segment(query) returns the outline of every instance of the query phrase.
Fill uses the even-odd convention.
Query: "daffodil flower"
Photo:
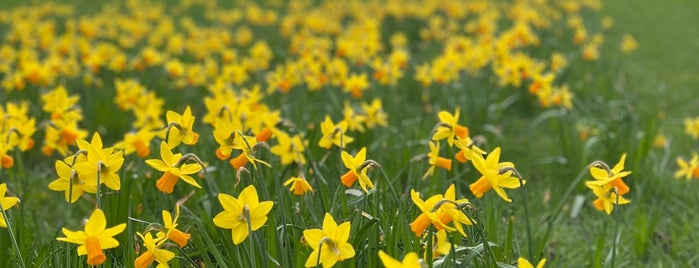
[[[6,211],[14,206],[21,201],[16,197],[5,197],[5,195],[7,190],[7,186],[5,183],[1,183],[3,184],[0,184],[0,205],[4,211]],[[6,220],[2,214],[0,214],[0,227],[5,228],[7,228],[7,224]]]
[[[177,147],[181,143],[192,145],[197,143],[199,136],[193,129],[193,124],[196,118],[192,115],[189,105],[181,115],[173,111],[168,111],[166,114],[168,124],[167,135],[166,133],[168,145],[172,148]]]
[[[307,192],[309,191],[313,192],[313,190],[310,184],[302,177],[292,177],[283,183],[284,186],[288,186],[290,187],[290,191],[296,195],[303,195]]]
[[[675,178],[680,178],[684,177],[685,179],[689,180],[693,177],[699,179],[699,155],[696,153],[692,153],[692,157],[689,162],[688,162],[681,158],[677,158],[677,165],[679,166],[679,170],[674,174]]]
[[[475,146],[473,140],[468,136],[464,138],[457,137],[453,144],[460,150],[455,156],[456,160],[462,163],[466,163],[469,160],[471,160],[471,157],[474,152],[484,156],[487,153],[478,147]]]
[[[517,268],[535,268],[532,263],[531,263],[527,260],[521,257],[519,257],[517,263]],[[543,268],[546,262],[546,261],[545,257],[544,259],[541,259],[537,265],[536,268]]]
[[[124,163],[123,153],[120,151],[114,152],[114,148],[107,148],[103,149],[103,145],[100,135],[96,132],[93,136],[90,143],[84,140],[78,140],[78,145],[80,149],[87,152],[86,161],[81,161],[73,166],[80,175],[82,179],[83,177],[88,185],[98,187],[97,182],[97,176],[100,175],[100,183],[104,184],[112,190],[120,190],[120,178],[117,173]]]
[[[632,173],[629,171],[623,171],[625,162],[626,154],[623,154],[619,162],[610,170],[605,164],[601,167],[594,164],[589,168],[591,174],[595,180],[588,182],[592,185],[603,186],[601,185],[609,184],[612,186],[617,188],[618,194],[623,195],[629,192],[629,188],[622,180],[623,176],[624,177]],[[603,164],[603,162],[594,162],[597,163]]]
[[[342,153],[342,160],[345,167],[349,169],[341,178],[341,182],[347,187],[351,187],[358,178],[359,182],[361,188],[366,192],[368,192],[367,188],[371,189],[375,188],[373,184],[366,174],[370,162],[365,162],[366,156],[366,148],[364,147],[353,157],[348,153],[344,151]]]
[[[163,240],[157,241],[152,237],[151,233],[146,233],[145,236],[139,233],[136,234],[141,238],[146,249],[140,256],[135,259],[134,266],[137,268],[147,268],[155,261],[159,262],[157,268],[162,268],[169,267],[167,263],[175,257],[175,253],[158,247],[165,241]]]
[[[329,116],[326,116],[324,121],[320,125],[322,136],[318,144],[321,148],[330,149],[334,145],[341,147],[352,142],[354,139],[351,137],[345,135],[347,130],[348,126],[346,121],[342,121],[337,124],[333,123]]]
[[[267,145],[264,143],[258,143],[254,137],[243,135],[236,135],[234,139],[235,149],[241,150],[241,153],[236,157],[230,160],[229,163],[236,171],[243,167],[248,163],[251,163],[256,170],[257,168],[257,163],[263,164],[269,167],[269,164],[261,160],[254,157],[255,152],[257,144]]]
[[[64,191],[66,200],[71,203],[75,203],[84,192],[95,193],[97,192],[96,185],[92,185],[86,184],[85,180],[81,176],[75,169],[71,167],[65,162],[61,160],[57,160],[55,163],[55,168],[59,178],[51,182],[48,186],[52,191]]]
[[[487,155],[487,159],[484,159],[480,153],[474,152],[472,154],[472,161],[473,165],[482,175],[476,182],[471,184],[469,188],[476,197],[480,198],[488,191],[492,189],[502,198],[507,202],[512,202],[503,188],[514,189],[518,188],[526,183],[526,181],[513,176],[514,163],[508,162],[499,162],[500,152],[500,147],[494,149],[491,153]]]
[[[80,245],[77,249],[78,256],[87,255],[87,265],[100,265],[106,260],[106,256],[102,250],[118,247],[120,243],[112,237],[122,232],[126,227],[125,223],[120,224],[110,228],[106,228],[106,219],[104,214],[101,209],[96,209],[91,215],[86,224],[84,231],[71,231],[65,228],[61,230],[66,237],[60,237],[56,240],[77,244]]]
[[[444,198],[441,194],[432,196],[426,200],[423,201],[420,197],[420,193],[411,189],[411,199],[421,212],[421,214],[410,224],[410,228],[417,236],[421,236],[429,226],[431,223],[438,229],[445,229],[451,232],[456,229],[446,225],[451,221],[450,215],[445,213],[439,214],[439,207]]]
[[[164,172],[160,179],[156,183],[157,188],[161,191],[167,193],[172,193],[175,185],[180,178],[185,182],[198,188],[202,188],[190,175],[198,172],[202,170],[201,164],[187,164],[183,163],[183,158],[182,154],[173,154],[168,144],[164,140],[161,144],[160,151],[161,159],[150,159],[146,160],[146,163],[157,170]]]
[[[437,140],[447,139],[448,146],[453,146],[454,141],[455,137],[463,138],[467,137],[469,132],[467,127],[458,124],[459,114],[459,109],[457,108],[454,115],[446,111],[439,112],[438,117],[440,118],[440,122],[437,127],[437,129],[432,138],[433,140]]]
[[[443,168],[450,172],[452,165],[452,160],[439,156],[439,152],[440,146],[439,142],[435,143],[430,141],[429,145],[430,147],[430,151],[427,155],[430,166],[422,178],[424,179],[428,177],[434,173],[436,167]]]
[[[598,197],[594,202],[593,200],[593,205],[599,210],[604,211],[610,215],[613,209],[613,204],[621,205],[630,203],[630,200],[625,199],[619,192],[617,188],[611,184],[598,185],[592,181],[586,181],[586,186],[592,190],[594,194]]]
[[[173,241],[180,247],[185,247],[187,244],[191,236],[190,234],[182,232],[181,230],[177,229],[177,221],[179,217],[180,209],[179,205],[177,205],[175,211],[175,215],[174,220],[169,211],[165,210],[162,211],[162,215],[164,226],[164,233],[158,233],[158,237],[165,237]]]
[[[324,217],[322,229],[308,229],[303,232],[304,239],[313,250],[309,256],[305,264],[306,267],[315,267],[320,264],[327,268],[335,265],[338,261],[342,261],[354,257],[356,251],[348,241],[351,227],[350,222],[345,222],[339,225],[335,221],[333,217],[327,212]]]
[[[378,255],[384,267],[389,268],[421,268],[422,266],[421,262],[418,256],[415,252],[410,252],[404,257],[402,261],[397,261],[399,260],[394,259],[382,250],[379,250]]]
[[[299,165],[303,165],[307,162],[303,154],[305,147],[306,142],[301,140],[301,138],[297,135],[291,137],[287,134],[283,132],[276,132],[277,144],[269,149],[271,153],[280,157],[282,165],[287,165],[295,163]]]
[[[267,215],[271,210],[273,206],[273,201],[259,201],[256,189],[252,184],[241,191],[237,198],[222,193],[217,196],[224,210],[215,216],[213,220],[214,224],[218,227],[226,229],[231,229],[233,243],[237,245],[246,239],[250,233],[248,232],[257,230],[263,226],[267,220]]]

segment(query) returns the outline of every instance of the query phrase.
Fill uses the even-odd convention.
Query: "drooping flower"
[[[526,181],[513,176],[514,163],[509,162],[499,162],[500,152],[500,147],[494,149],[491,153],[487,155],[487,159],[484,159],[482,155],[476,152],[472,153],[472,164],[482,175],[476,182],[471,184],[469,188],[474,195],[478,198],[480,198],[488,191],[492,189],[502,198],[507,202],[512,202],[503,188],[514,189],[518,188],[526,183]]]
[[[257,149],[256,144],[257,146],[258,142],[256,138],[251,136],[241,135],[235,135],[233,144],[237,145],[233,148],[241,150],[241,153],[236,157],[231,159],[229,163],[236,171],[243,167],[248,163],[251,163],[256,170],[258,162],[267,166],[271,166],[269,164],[259,159],[255,158],[255,153]],[[258,144],[264,144],[263,142]]]
[[[290,187],[290,191],[296,195],[303,195],[307,192],[309,191],[313,192],[313,189],[309,183],[302,177],[292,177],[283,183],[284,186],[288,186]]]
[[[439,156],[439,152],[440,146],[439,142],[435,143],[430,141],[429,145],[430,147],[430,151],[427,155],[430,166],[422,178],[424,179],[428,177],[433,174],[436,167],[443,168],[450,172],[452,164],[452,160]]]
[[[471,138],[467,136],[463,139],[458,137],[455,139],[454,144],[460,150],[455,156],[456,160],[462,163],[466,163],[469,159],[470,160],[473,153],[477,153],[485,156],[486,152],[476,146]]]
[[[0,184],[0,205],[2,209],[6,211],[14,206],[21,201],[16,197],[5,197],[5,195],[7,190],[7,186],[5,183],[1,183],[3,184]],[[0,227],[5,228],[7,228],[7,224],[6,220],[2,214],[0,214]]]
[[[397,261],[399,260],[394,259],[382,250],[380,250],[378,255],[381,260],[384,267],[389,268],[422,268],[420,260],[418,256],[415,252],[410,252],[404,257],[402,261]]]
[[[273,201],[264,201],[260,202],[258,196],[256,189],[252,184],[241,191],[237,198],[222,193],[217,196],[224,210],[215,216],[213,220],[214,224],[218,227],[226,229],[231,229],[233,243],[238,245],[248,237],[249,231],[253,231],[257,230],[263,226],[267,220],[267,215],[271,210],[273,206]]]
[[[359,180],[360,187],[366,192],[368,192],[367,187],[371,189],[375,188],[373,184],[366,174],[369,165],[366,161],[366,147],[364,147],[353,157],[348,153],[344,151],[342,153],[342,160],[345,167],[349,169],[341,178],[341,182],[347,187],[352,187],[355,181]]]
[[[180,178],[185,182],[198,188],[202,188],[190,175],[198,172],[202,170],[202,168],[200,164],[189,163],[189,164],[184,163],[182,154],[173,154],[168,144],[165,141],[161,142],[160,151],[161,159],[150,159],[146,160],[146,163],[157,170],[164,173],[156,183],[157,188],[161,191],[167,193],[172,193],[175,185]]]
[[[60,237],[56,240],[77,244],[80,245],[77,249],[78,256],[87,255],[87,265],[100,265],[106,260],[106,256],[102,250],[118,247],[120,243],[112,237],[117,235],[123,231],[126,227],[125,223],[120,224],[110,228],[106,228],[106,219],[104,214],[101,209],[96,209],[91,215],[86,224],[84,231],[71,231],[65,228],[61,230],[66,237]]]
[[[351,258],[355,255],[355,251],[351,244],[348,242],[351,226],[350,222],[345,222],[338,225],[330,214],[326,213],[324,217],[322,229],[308,229],[303,232],[304,239],[313,250],[309,256],[305,264],[306,267],[314,267],[320,264],[327,268],[335,265],[338,261],[342,261]]]
[[[165,240],[157,240],[152,237],[151,233],[146,233],[145,236],[139,233],[136,234],[141,238],[146,249],[140,256],[135,259],[134,266],[137,268],[146,268],[150,266],[154,261],[158,262],[157,268],[165,268],[169,267],[167,263],[175,257],[175,253],[171,252],[171,251],[159,248]]]
[[[472,225],[473,223],[461,209],[461,207],[469,202],[466,198],[455,200],[455,185],[451,184],[446,191],[444,195],[439,194],[431,197],[424,201],[420,197],[418,192],[411,190],[411,198],[415,205],[419,208],[422,213],[410,224],[410,228],[417,236],[421,236],[430,224],[434,225],[438,231],[444,229],[450,232],[457,230],[465,237],[467,235],[463,229],[463,225]],[[453,227],[447,225],[453,222],[455,227]]]

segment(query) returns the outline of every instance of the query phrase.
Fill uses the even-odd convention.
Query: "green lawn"
[[[37,118],[34,148],[26,152],[12,151],[15,166],[0,170],[0,183],[5,183],[22,202],[8,211],[13,229],[0,229],[0,266],[85,266],[85,257],[76,257],[76,246],[54,239],[64,236],[60,229],[79,230],[97,205],[105,211],[108,227],[126,222],[126,231],[116,236],[121,246],[107,251],[104,267],[129,267],[146,248],[136,233],[145,233],[149,223],[162,223],[161,210],[173,211],[175,204],[183,203],[178,227],[192,235],[187,247],[179,248],[171,242],[157,247],[174,251],[173,267],[203,265],[210,267],[302,267],[313,250],[303,237],[305,229],[321,228],[326,211],[338,222],[351,222],[349,241],[357,254],[339,263],[340,267],[380,267],[379,249],[399,260],[414,251],[431,267],[512,267],[520,256],[535,262],[545,257],[547,267],[652,267],[699,266],[694,250],[699,240],[699,213],[692,205],[699,203],[699,180],[675,180],[676,158],[688,159],[699,147],[699,142],[684,133],[684,118],[699,116],[699,64],[694,57],[699,45],[699,2],[685,0],[655,1],[606,1],[602,10],[580,12],[591,35],[601,33],[604,39],[598,61],[583,61],[580,47],[572,43],[573,34],[563,21],[540,33],[541,45],[513,49],[547,62],[553,50],[568,56],[569,66],[555,76],[555,85],[567,84],[574,96],[571,109],[540,106],[538,97],[528,93],[529,77],[525,77],[521,86],[498,86],[499,77],[489,64],[475,71],[460,70],[453,82],[424,86],[414,78],[418,64],[429,63],[443,51],[445,41],[423,41],[421,35],[428,22],[423,18],[397,19],[386,15],[378,31],[382,44],[388,48],[392,33],[400,31],[407,37],[410,56],[404,76],[391,86],[378,83],[372,62],[357,62],[334,45],[323,56],[346,59],[351,73],[367,73],[370,86],[358,99],[330,82],[318,91],[308,90],[308,82],[296,82],[289,93],[279,93],[282,83],[250,108],[263,106],[279,112],[284,121],[276,126],[283,133],[303,136],[306,164],[286,165],[271,150],[262,149],[254,156],[272,165],[245,165],[249,173],[235,171],[226,161],[216,158],[215,127],[202,121],[210,113],[204,99],[213,98],[215,74],[169,76],[168,61],[176,58],[186,63],[187,71],[222,63],[216,49],[205,61],[197,59],[195,53],[209,49],[204,45],[181,55],[165,55],[166,61],[148,67],[114,71],[103,64],[96,74],[81,60],[76,77],[58,77],[48,85],[30,85],[23,91],[0,90],[3,107],[12,101],[29,100],[29,116]],[[61,192],[50,191],[46,186],[58,176],[53,164],[63,158],[56,153],[46,157],[41,150],[50,115],[43,111],[38,97],[61,84],[80,99],[77,105],[84,117],[78,126],[87,131],[86,140],[99,131],[107,148],[123,139],[123,135],[134,128],[135,112],[119,110],[115,102],[115,80],[133,78],[165,102],[159,117],[164,120],[166,111],[182,113],[188,105],[196,118],[193,129],[200,135],[197,145],[180,144],[173,152],[197,154],[208,168],[206,173],[193,174],[203,189],[197,189],[180,181],[170,195],[154,187],[161,173],[134,154],[125,156],[120,191],[101,187],[102,195],[85,194],[73,205],[66,203]],[[458,109],[461,115],[457,123],[469,127],[469,134],[487,153],[501,147],[500,161],[512,161],[527,185],[507,191],[512,203],[505,202],[493,190],[478,199],[469,188],[481,175],[473,164],[454,161],[450,172],[439,168],[425,179],[420,179],[430,166],[425,157],[441,111],[453,113]],[[268,78],[283,66],[309,71],[313,62],[325,61],[322,56],[305,65],[287,66],[301,57],[288,48],[292,42],[275,26],[251,26],[255,41],[249,44],[238,44],[240,22],[223,27],[207,18],[207,9],[200,5],[182,13],[171,10],[180,31],[189,23],[178,19],[190,15],[194,24],[214,29],[204,34],[227,32],[233,35],[230,46],[238,53],[230,62],[244,64],[250,79],[230,91],[246,99],[241,89],[260,85],[263,93],[275,81]],[[422,213],[411,199],[411,189],[419,192],[422,199],[442,193],[452,184],[456,186],[456,199],[468,198],[472,204],[460,211],[477,222],[466,229],[466,238],[453,231],[447,238],[454,245],[447,256],[432,263],[433,226],[422,237],[415,236],[408,225]],[[220,192],[237,197],[247,185],[256,185],[260,200],[275,202],[265,224],[237,246],[233,244],[231,231],[217,227],[213,219],[223,208],[217,197]],[[627,156],[624,169],[633,172],[623,180],[628,184],[630,204],[616,207],[610,216],[591,205],[596,198],[583,182],[592,180],[587,166],[598,159],[613,167],[625,152]],[[328,149],[319,147],[323,119],[328,116],[336,123],[343,118],[345,102],[361,113],[362,105],[381,98],[389,125],[345,133],[355,141]],[[353,156],[365,146],[368,159],[376,161],[368,173],[376,188],[366,193],[355,183],[350,191],[338,180],[348,169],[340,158],[343,150]],[[267,40],[273,56],[269,66],[256,69],[248,52],[256,40]],[[315,191],[305,196],[294,196],[282,183],[296,174],[304,174]],[[100,6],[88,1],[62,2],[77,5],[76,16],[100,15]],[[638,41],[639,49],[625,55],[618,48],[623,35],[629,33]],[[141,59],[144,42],[123,51],[133,63]],[[442,140],[439,155],[452,159],[459,151]],[[144,159],[157,159],[162,137],[149,140],[151,153]],[[0,36],[6,36],[17,20],[0,19]],[[658,133],[667,135],[668,145],[661,149],[652,145]],[[451,34],[461,33],[474,18],[466,17]],[[602,31],[600,21],[607,16],[613,19],[613,28]],[[8,70],[0,69],[0,80],[6,80],[17,66],[11,64]],[[258,132],[250,128],[229,133],[230,137]],[[359,13],[373,17],[380,4]],[[341,21],[344,32],[353,19],[348,14]],[[6,10],[25,3],[7,2],[0,4]],[[244,121],[267,113],[240,114]],[[336,15],[328,10],[303,16]],[[504,29],[512,24],[503,17],[498,26]],[[280,143],[277,133],[268,143],[269,147]],[[377,58],[388,59],[389,49],[379,52]],[[117,44],[122,41],[103,36],[106,43]],[[363,25],[362,36],[373,30],[370,25]],[[308,36],[296,45],[311,43]],[[363,39],[353,35],[347,43]],[[580,138],[583,130],[589,130],[589,136]],[[157,50],[168,50],[166,41]],[[479,42],[466,43],[473,50]],[[205,83],[191,82],[203,76]],[[281,10],[280,17],[292,15]]]

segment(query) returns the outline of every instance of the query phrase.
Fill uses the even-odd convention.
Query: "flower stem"
[[[26,267],[23,259],[21,255],[20,249],[17,242],[14,234],[12,229],[10,221],[4,208],[0,204],[0,211],[6,223],[8,232],[12,242],[14,248],[17,254],[19,267],[23,268]]]

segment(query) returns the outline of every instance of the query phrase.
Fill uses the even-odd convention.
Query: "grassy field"
[[[524,260],[552,267],[699,267],[694,249],[699,241],[699,213],[691,207],[699,201],[699,166],[687,168],[690,179],[675,178],[678,158],[689,161],[699,145],[684,122],[699,115],[699,64],[692,56],[699,48],[699,5],[691,1],[604,1],[562,1],[413,1],[316,3],[273,1],[261,6],[250,3],[228,5],[205,1],[159,4],[133,1],[117,4],[95,4],[84,0],[30,5],[16,2],[0,3],[0,100],[0,183],[9,189],[0,203],[8,226],[0,229],[0,267],[146,267],[156,260],[174,267],[381,267],[397,267],[388,258],[422,263],[428,267],[527,267]],[[306,182],[312,191],[295,193],[286,182],[294,177],[297,190]],[[89,239],[105,227],[112,229],[97,242]],[[625,52],[620,47],[625,38],[638,43]],[[625,154],[624,176],[616,166]],[[613,204],[608,214],[597,202]],[[608,181],[590,175],[609,176]]]

